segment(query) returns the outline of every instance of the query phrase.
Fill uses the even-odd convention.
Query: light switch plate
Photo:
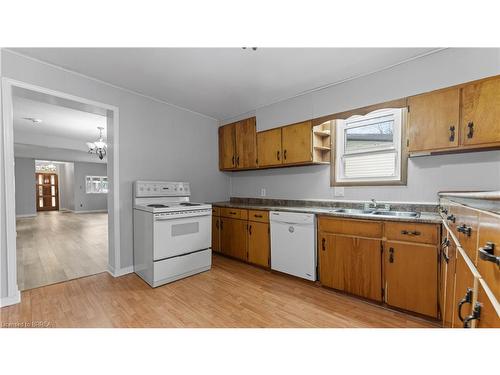
[[[265,197],[266,195],[266,190],[265,188],[261,188],[260,195],[261,197]]]
[[[344,197],[344,187],[334,187],[334,196],[337,197]]]

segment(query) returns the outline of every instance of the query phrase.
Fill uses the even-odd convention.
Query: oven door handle
[[[194,218],[201,217],[211,216],[211,212],[206,212],[208,213],[197,214],[182,216],[168,215],[170,216],[155,216],[154,220],[157,221],[173,220],[190,219]]]

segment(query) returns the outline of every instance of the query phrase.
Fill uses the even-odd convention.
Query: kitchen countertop
[[[298,206],[276,206],[257,204],[250,204],[226,201],[224,202],[213,202],[212,205],[219,207],[235,208],[248,209],[292,212],[309,213],[319,215],[337,217],[351,218],[367,220],[388,221],[409,222],[438,224],[442,223],[442,217],[436,212],[422,212],[419,218],[411,217],[388,217],[374,216],[351,214],[335,212],[331,212],[333,207]]]

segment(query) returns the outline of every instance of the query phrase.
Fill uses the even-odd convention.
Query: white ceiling
[[[31,144],[46,146],[80,150],[86,150],[86,142],[91,141],[95,141],[98,137],[98,126],[104,127],[104,135],[106,135],[106,117],[65,107],[37,101],[18,96],[14,96],[13,100],[14,116],[14,135],[16,143]],[[43,121],[38,124],[33,124],[31,121],[23,119],[26,117],[37,118]]]
[[[222,120],[238,115],[275,102],[295,96],[303,92],[389,67],[435,50],[430,48],[262,48],[256,50],[236,48],[19,48],[14,51],[159,99]]]

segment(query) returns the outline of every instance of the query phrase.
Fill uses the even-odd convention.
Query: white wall
[[[107,210],[107,194],[87,194],[86,189],[85,180],[86,176],[107,176],[107,164],[92,163],[74,162],[74,209],[76,212],[81,211],[96,211]]]
[[[432,202],[437,200],[436,193],[441,190],[483,190],[500,189],[500,151],[434,156],[409,159],[408,168],[408,185],[400,187],[345,187],[345,197],[333,197],[333,190],[330,186],[330,171],[328,166],[295,167],[256,171],[238,172],[231,174],[231,195],[242,197],[259,197],[261,188],[267,188],[267,197],[275,198],[367,200],[373,198],[380,200],[421,202]],[[448,49],[383,71],[265,107],[256,110],[258,131],[311,118],[339,112],[416,94],[473,80],[500,74],[500,49]]]
[[[15,157],[15,176],[16,202],[16,216],[36,216],[35,188],[35,159],[31,158],[19,158]]]
[[[72,211],[75,209],[75,190],[74,192],[75,184],[74,167],[74,163],[70,162],[66,162],[59,165],[60,174],[59,175],[59,181],[60,203],[60,209],[64,209]]]
[[[1,55],[1,76],[17,80],[119,107],[120,181],[118,181],[120,194],[121,268],[132,266],[132,181],[139,179],[149,179],[187,181],[192,185],[192,201],[213,201],[224,200],[229,197],[229,176],[218,171],[218,156],[217,121],[213,119],[129,92],[25,57],[2,50]],[[5,237],[5,228],[2,219],[2,242]],[[2,246],[2,263],[6,249],[3,241]]]

